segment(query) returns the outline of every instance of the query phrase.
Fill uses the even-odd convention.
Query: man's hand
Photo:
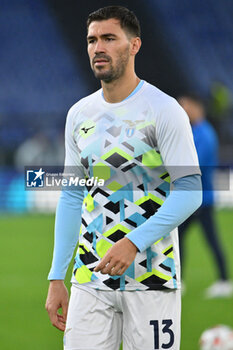
[[[114,244],[107,252],[98,265],[94,268],[95,273],[100,271],[103,274],[108,274],[112,276],[117,275],[123,275],[123,274],[131,264],[134,260],[137,252],[137,248],[129,239],[125,237]]]
[[[65,326],[67,314],[69,295],[66,287],[63,281],[64,280],[55,280],[50,282],[46,304],[45,306],[52,324],[54,326],[60,330],[63,331],[65,330]],[[58,313],[58,309],[62,308],[62,315]]]

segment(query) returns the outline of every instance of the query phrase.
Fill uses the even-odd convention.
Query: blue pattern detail
[[[125,272],[124,275],[130,276],[129,277],[134,279],[135,277],[135,263],[133,262],[128,268]]]
[[[130,169],[130,170],[135,176],[140,177],[138,176],[142,175],[142,179],[144,188],[144,194],[145,196],[148,195],[148,190],[147,183],[153,181],[153,178],[149,176],[145,169],[143,167],[136,165],[136,166]]]
[[[97,231],[101,233],[102,233],[103,223],[103,214],[101,214],[91,222],[87,227],[88,228],[86,228],[89,233],[91,233],[95,231]]]
[[[132,92],[132,93],[123,100],[122,101],[122,102],[125,101],[131,97],[139,91],[144,83],[144,80],[141,80],[137,86]],[[102,92],[102,96],[104,99],[103,90]]]
[[[89,154],[88,157],[88,163],[90,171],[90,177],[93,177],[93,173],[92,158],[92,154]]]
[[[147,196],[148,194],[148,188],[147,184],[152,181],[152,178],[145,172],[143,175],[143,181],[144,191],[144,195]]]
[[[151,150],[152,149],[149,145],[137,138],[138,139],[134,138],[133,139],[129,139],[127,142],[133,147],[134,147],[134,157],[137,157]]]
[[[147,255],[147,272],[152,272],[152,259],[156,257],[158,255],[157,253],[152,251],[150,247],[146,249]]]
[[[136,212],[129,217],[127,218],[130,220],[136,223],[137,225],[138,226],[139,226],[146,221],[146,218],[144,217],[140,214]]]
[[[124,186],[117,191],[112,194],[107,198],[114,203],[119,202],[120,206],[120,219],[122,222],[125,218],[124,200],[127,199],[132,202],[133,202],[133,185],[134,184],[130,183],[125,186]]]
[[[116,172],[111,166],[110,171],[110,177],[112,178],[116,173]]]
[[[101,150],[102,140],[101,138],[97,140],[96,140],[92,143],[86,147],[85,147],[81,153],[81,157],[84,158],[85,158],[90,155],[94,154],[100,157],[101,155]]]
[[[120,277],[120,290],[123,291],[125,290],[125,276],[124,275]]]
[[[166,197],[169,195],[170,191],[170,183],[164,182],[157,188],[165,192],[166,193]]]
[[[122,101],[124,101],[128,99],[133,96],[133,95],[139,91],[144,83],[144,80],[141,80],[137,86],[129,96]]]
[[[91,222],[86,228],[89,233],[93,235],[93,248],[95,251],[96,253],[96,231],[100,232],[100,233],[102,232],[103,224],[103,214],[101,214]]]
[[[167,258],[164,262],[163,260],[163,265],[165,265],[167,267],[171,268],[171,272],[172,276],[173,277],[176,275],[175,264],[174,259],[170,258]],[[173,286],[174,284],[174,288],[177,288],[177,283],[175,279],[173,278]]]
[[[74,270],[80,268],[84,265],[85,265],[81,260],[78,254],[75,258]],[[97,278],[96,276],[93,272],[91,276],[91,281],[93,281],[98,280],[98,276]]]
[[[120,221],[124,221],[125,217],[124,203],[124,199],[122,199],[119,201],[120,205]]]
[[[93,238],[93,243],[92,241],[93,248],[95,251],[96,253],[96,232],[94,231],[92,232]]]
[[[125,133],[125,129],[122,125],[121,130],[121,132],[119,136],[118,143],[118,144],[122,144],[123,140],[124,142]]]
[[[98,278],[93,272],[91,276],[91,281],[99,280],[98,279]]]
[[[117,191],[111,194],[108,198],[111,201],[115,203],[121,200],[122,199],[127,199],[132,202],[133,202],[133,186],[132,182],[131,182],[126,185],[122,187]]]
[[[84,264],[81,260],[78,255],[75,257],[75,261],[74,268],[75,269],[81,268]]]
[[[128,276],[133,279],[135,278],[135,266],[134,261],[125,272],[120,278],[120,289],[121,291],[125,290],[125,276]]]

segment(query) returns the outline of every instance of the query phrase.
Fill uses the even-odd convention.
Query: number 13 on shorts
[[[154,334],[154,349],[172,349],[173,344],[174,346],[175,337],[172,325],[173,325],[173,321],[170,319],[165,319],[160,322],[157,320],[150,320],[150,325],[152,326]],[[159,335],[162,334],[162,336]]]

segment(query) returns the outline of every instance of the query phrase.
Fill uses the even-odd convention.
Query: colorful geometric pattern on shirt
[[[107,113],[102,114],[97,110],[88,119],[89,111],[82,110],[82,117],[77,118],[74,126],[73,135],[80,154],[80,160],[86,176],[103,178],[106,182],[103,187],[89,187],[84,202],[82,231],[79,242],[79,247],[74,266],[74,275],[78,283],[84,283],[100,279],[106,288],[123,290],[132,288],[139,289],[155,289],[176,288],[176,275],[174,259],[172,254],[167,255],[166,251],[172,242],[169,236],[159,241],[142,253],[138,253],[135,261],[121,277],[117,276],[112,277],[98,273],[93,273],[93,269],[112,245],[136,227],[140,225],[158,210],[164,201],[169,190],[169,175],[166,171],[156,143],[154,121],[150,119],[150,113],[146,110],[132,120],[127,111],[117,110],[113,113]]]

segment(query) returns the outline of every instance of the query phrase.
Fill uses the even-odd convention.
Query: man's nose
[[[103,41],[99,40],[96,42],[95,49],[95,55],[96,53],[105,52],[105,47]]]

